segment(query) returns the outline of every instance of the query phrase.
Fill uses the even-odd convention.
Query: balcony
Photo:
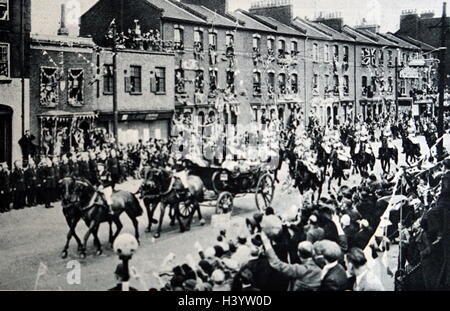
[[[256,97],[260,97],[261,95],[261,84],[259,83],[254,83],[253,86],[253,96]]]
[[[335,96],[339,96],[340,92],[339,91],[339,86],[337,85],[336,84],[333,88],[333,95]]]

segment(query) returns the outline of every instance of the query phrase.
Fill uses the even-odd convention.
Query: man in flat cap
[[[319,290],[322,291],[343,291],[347,289],[348,285],[348,280],[347,275],[345,270],[339,262],[340,259],[342,259],[342,251],[340,246],[336,243],[332,241],[327,240],[323,240],[318,242],[314,245],[315,257],[316,262],[318,261],[323,264],[321,276],[321,284]]]

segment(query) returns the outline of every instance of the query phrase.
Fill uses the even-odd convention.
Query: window
[[[291,92],[294,94],[298,94],[298,75],[294,73],[294,74],[291,75]]]
[[[161,67],[156,67],[155,70],[155,89],[156,93],[165,93],[166,91],[166,72],[165,68]]]
[[[401,79],[400,82],[400,94],[398,95],[404,95],[402,96],[406,95],[406,83],[405,79]]]
[[[324,77],[325,93],[326,93],[330,92],[331,88],[330,90],[330,77],[327,73]]]
[[[313,60],[314,62],[318,62],[319,61],[318,52],[318,44],[315,43],[313,46]]]
[[[284,40],[279,40],[278,43],[278,54],[280,58],[285,58],[286,48],[286,44]]]
[[[269,56],[274,56],[275,54],[274,48],[275,43],[273,38],[268,38],[267,43],[268,52]]]
[[[182,28],[174,28],[174,49],[177,50],[183,50],[184,48],[184,32]]]
[[[203,93],[204,91],[204,74],[203,70],[198,70],[196,71],[195,82],[195,92],[198,93]]]
[[[286,75],[284,73],[280,73],[278,77],[278,84],[279,90],[281,94],[286,94]]]
[[[371,80],[371,91],[374,91],[374,93],[377,89],[377,79],[376,77],[372,77]]]
[[[388,53],[388,65],[390,66],[394,66],[393,54],[392,50],[389,50]]]
[[[69,69],[68,74],[68,101],[69,105],[74,106],[82,106],[83,104],[83,96],[84,78],[84,74],[83,69]]]
[[[229,33],[226,36],[226,56],[233,56],[234,54],[234,35]]]
[[[349,62],[349,48],[348,46],[344,46],[344,50],[343,61],[347,63]]]
[[[260,37],[256,36],[253,36],[253,51],[259,53],[260,51],[260,47],[261,41]]]
[[[348,95],[349,93],[349,76],[345,75],[344,74],[343,81],[343,89],[344,95]]]
[[[0,43],[0,79],[3,78],[9,78],[10,75],[9,70],[10,72],[9,65],[9,56],[10,58],[9,49],[9,44],[4,43]]]
[[[104,64],[103,79],[103,92],[106,94],[112,94],[114,91],[114,87],[113,83],[114,83],[113,69],[113,65],[109,64],[105,65]]]
[[[388,77],[388,92],[392,93],[394,91],[393,84],[393,79],[392,77]]]
[[[326,45],[324,47],[324,62],[329,62],[329,47],[330,46]]]
[[[203,31],[199,30],[195,30],[194,33],[194,51],[198,53],[203,52]]]
[[[235,74],[233,70],[228,70],[226,73],[226,79],[227,87],[227,91],[233,94],[234,94],[235,88]]]
[[[298,42],[296,41],[291,41],[291,56],[294,57],[298,55]]]
[[[382,49],[380,50],[379,51],[379,65],[382,66],[384,65],[384,50]]]
[[[9,0],[0,0],[0,20],[9,20]]]
[[[260,95],[261,93],[261,73],[259,72],[254,72],[253,75],[253,89],[254,95]]]
[[[339,94],[339,77],[338,75],[334,75],[333,77],[334,87],[333,85],[333,90],[334,94]]]
[[[139,66],[130,66],[130,93],[140,93],[142,92],[142,88],[141,81],[142,83],[141,72],[141,67]]]
[[[176,69],[175,72],[175,93],[179,94],[181,93],[185,93],[185,87],[184,70],[182,69]]]
[[[334,61],[339,61],[339,47],[338,45],[334,45],[333,48],[333,55]]]
[[[268,93],[270,94],[275,92],[275,74],[271,72],[269,73],[268,74]]]
[[[58,86],[59,76],[57,68],[45,67],[41,67],[40,80],[40,105],[44,107],[53,107],[57,106],[59,99]]]
[[[217,51],[217,34],[213,32],[210,32],[209,35],[209,46],[210,50]]]
[[[218,86],[218,74],[216,69],[210,69],[209,73],[210,85],[210,91],[212,92],[216,90],[217,90]]]
[[[366,96],[368,95],[367,82],[367,78],[366,76],[362,76],[361,84],[362,86],[362,96]]]
[[[313,89],[317,91],[318,91],[319,87],[319,81],[318,74],[314,74],[313,77]]]

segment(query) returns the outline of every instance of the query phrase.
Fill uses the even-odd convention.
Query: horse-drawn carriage
[[[191,175],[197,176],[203,181],[205,189],[208,190],[207,200],[216,201],[216,214],[232,212],[234,198],[241,195],[254,194],[257,208],[263,212],[271,205],[274,194],[274,181],[268,168],[263,164],[255,165],[244,171],[237,169],[229,170],[231,169],[221,166],[202,166],[190,161],[186,161],[186,167]]]

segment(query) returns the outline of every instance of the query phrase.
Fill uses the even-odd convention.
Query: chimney
[[[422,18],[420,19],[425,19],[434,18],[435,15],[433,11],[429,10],[430,11],[423,11],[420,16]]]
[[[229,11],[229,0],[180,0],[181,3],[197,5],[206,7],[207,8],[218,13],[219,14],[224,15],[228,13]]]
[[[419,24],[420,18],[416,10],[403,10],[401,15],[400,18],[400,28],[398,32],[402,34],[408,35],[414,38],[417,38],[419,34]]]
[[[66,26],[66,20],[65,9],[65,5],[64,2],[61,6],[61,16],[60,27],[58,30],[57,34],[61,36],[67,36],[69,35],[69,31],[67,27]]]
[[[380,32],[380,25],[372,24],[368,24],[365,18],[363,18],[362,23],[359,25],[355,26],[355,29],[359,29],[371,32],[376,34]]]
[[[289,25],[293,19],[293,7],[292,0],[265,0],[263,1],[254,1],[251,5],[249,12],[253,14],[263,16],[270,17],[277,20],[282,23]]]
[[[314,21],[322,23],[340,32],[342,31],[343,23],[342,13],[340,12],[334,12],[332,13],[327,14],[329,15],[321,14],[320,14],[319,18],[318,18]]]

